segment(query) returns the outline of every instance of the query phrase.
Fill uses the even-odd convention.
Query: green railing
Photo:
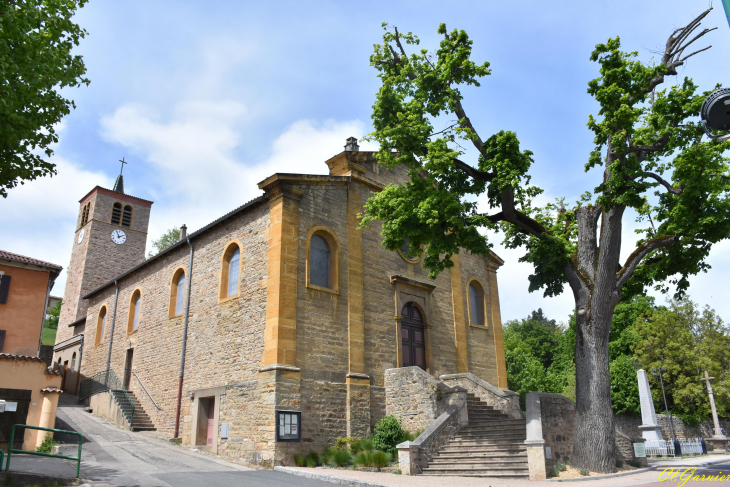
[[[111,392],[115,400],[126,419],[131,426],[133,420],[135,407],[134,403],[118,377],[113,370],[109,369],[107,371],[103,371],[81,382],[79,392],[79,402],[80,402],[96,394],[104,392]]]
[[[9,449],[6,462],[5,471],[9,472],[11,458],[13,453],[20,454],[25,454],[73,460],[77,461],[76,472],[76,477],[79,477],[82,445],[82,436],[79,432],[56,429],[52,429],[33,426],[20,424],[12,425],[11,431]],[[31,451],[13,448],[14,442],[14,437],[16,428],[24,428],[50,432],[57,433],[63,433],[79,436],[78,451],[78,456],[76,457]],[[0,469],[2,465],[2,457],[0,454]]]

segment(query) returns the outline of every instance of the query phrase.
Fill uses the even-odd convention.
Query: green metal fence
[[[52,429],[20,424],[12,425],[11,431],[9,449],[6,462],[5,471],[9,472],[11,458],[13,453],[20,454],[25,454],[73,460],[77,461],[76,472],[76,477],[79,477],[82,445],[82,436],[79,432],[56,429]],[[79,436],[78,451],[78,456],[76,457],[31,451],[13,448],[14,442],[14,437],[16,428],[25,428],[56,433],[63,433]],[[0,470],[2,466],[2,456],[0,456]]]

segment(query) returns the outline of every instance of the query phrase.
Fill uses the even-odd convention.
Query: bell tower
[[[81,199],[68,274],[56,339],[56,344],[74,336],[74,329],[68,326],[86,317],[86,302],[81,297],[144,261],[150,212],[153,202],[125,194],[121,171],[112,190],[97,186]],[[125,163],[122,159],[122,168]]]

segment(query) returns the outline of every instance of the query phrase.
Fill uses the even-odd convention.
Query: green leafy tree
[[[153,249],[148,252],[147,258],[150,258],[154,256],[172,246],[177,243],[180,239],[180,228],[174,227],[167,231],[158,239],[153,241],[152,244]]]
[[[619,414],[640,414],[640,405],[638,385],[637,372],[630,355],[621,355],[610,362],[611,393],[612,405],[614,413]]]
[[[58,141],[55,127],[75,104],[60,94],[58,89],[90,84],[85,76],[86,68],[80,55],[72,55],[72,50],[87,33],[70,19],[88,0],[7,0],[0,3],[0,101],[0,195],[6,197],[9,189],[39,177],[56,173],[55,165],[47,159],[53,152],[49,145]]]
[[[57,329],[62,305],[62,300],[59,300],[54,307],[48,309],[48,314],[51,316],[44,321],[44,327],[50,329]]]
[[[486,230],[503,231],[508,248],[525,247],[526,253],[520,260],[532,263],[535,271],[529,278],[531,291],[543,289],[546,296],[559,295],[568,283],[576,302],[576,421],[572,464],[578,468],[607,473],[615,471],[614,421],[611,406],[608,343],[612,315],[623,294],[639,294],[646,286],[669,282],[681,293],[688,287],[688,276],[709,268],[705,260],[713,244],[730,236],[730,208],[727,152],[730,142],[705,141],[697,116],[706,95],[689,79],[661,91],[661,85],[695,53],[690,46],[710,30],[697,31],[708,10],[684,27],[674,30],[656,64],[642,63],[635,53],[622,51],[618,37],[597,45],[590,58],[598,64],[600,76],[588,83],[588,91],[600,105],[597,117],[590,116],[588,126],[594,134],[594,147],[586,159],[585,169],[601,168],[597,183],[571,208],[563,200],[540,207],[532,200],[543,191],[529,183],[533,152],[521,149],[516,133],[504,131],[486,137],[479,133],[466,113],[461,88],[479,85],[479,79],[490,74],[489,64],[471,61],[472,42],[466,32],[438,27],[443,38],[434,53],[422,48],[410,54],[405,49],[420,44],[416,35],[386,28],[382,44],[376,44],[370,63],[378,70],[381,83],[373,109],[373,131],[368,138],[379,143],[378,162],[392,169],[400,164],[408,168],[410,180],[406,185],[390,185],[367,201],[362,225],[382,220],[383,245],[391,251],[402,247],[406,239],[417,254],[425,254],[423,262],[432,277],[453,265],[451,257],[463,251],[487,257],[490,247]],[[636,248],[623,263],[619,260],[625,211],[633,207],[645,224]],[[461,144],[472,144],[479,155],[470,162],[460,160],[467,156]],[[486,204],[488,212],[478,207],[480,197]]]
[[[635,359],[649,374],[654,402],[663,409],[663,399],[659,379],[651,374],[651,368],[666,367],[663,377],[669,409],[692,423],[712,417],[705,383],[700,380],[706,370],[714,377],[713,386],[719,415],[726,417],[730,414],[730,359],[726,351],[730,348],[730,330],[708,306],[701,310],[692,301],[675,301],[666,308],[658,309],[646,320],[637,320],[636,331]]]

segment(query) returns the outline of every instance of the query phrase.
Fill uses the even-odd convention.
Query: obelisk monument
[[[642,419],[642,425],[638,427],[642,432],[642,437],[649,441],[654,440],[663,440],[661,428],[657,423],[657,420],[646,371],[642,369],[637,371],[637,375],[639,390]]]

